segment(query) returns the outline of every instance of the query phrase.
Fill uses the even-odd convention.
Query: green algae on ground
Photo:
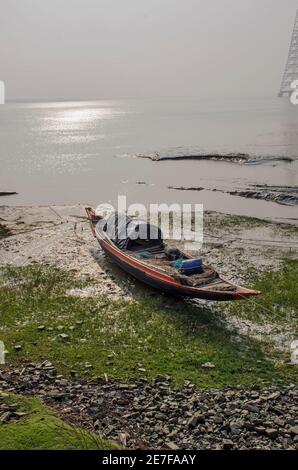
[[[281,382],[295,379],[293,369],[285,365],[277,367],[265,353],[260,344],[228,328],[217,311],[226,307],[221,303],[216,310],[212,304],[190,303],[161,295],[152,296],[152,291],[148,288],[148,295],[133,301],[111,301],[99,296],[84,298],[70,296],[67,291],[71,287],[81,287],[85,284],[76,280],[71,274],[54,268],[35,266],[18,268],[3,267],[0,279],[0,304],[1,316],[0,337],[9,352],[6,357],[8,365],[18,364],[21,357],[25,357],[32,361],[50,360],[60,372],[67,374],[76,369],[79,378],[93,380],[106,374],[117,379],[128,379],[141,376],[152,378],[159,374],[169,374],[177,385],[188,379],[200,387],[248,386],[271,382]],[[202,364],[212,362],[216,367],[211,370],[202,369]],[[245,306],[238,302],[234,308],[251,308],[252,304]]]
[[[17,413],[25,414],[16,420],[13,419],[7,423],[0,425],[0,450],[101,450],[108,450],[117,448],[116,445],[95,435],[82,430],[76,429],[60,420],[52,409],[44,405],[38,400],[5,393],[0,393],[0,403],[17,409]]]
[[[228,313],[234,315],[251,320],[259,324],[270,323],[274,322],[279,323],[285,322],[288,324],[292,324],[293,332],[298,335],[298,302],[297,289],[298,267],[298,261],[293,259],[284,259],[280,269],[276,271],[266,272],[259,273],[251,269],[248,276],[253,280],[254,288],[262,292],[262,296],[254,300],[253,305],[251,302],[245,303],[229,304],[227,308]]]
[[[11,235],[11,233],[9,229],[5,226],[1,224],[0,225],[0,240],[7,237]]]

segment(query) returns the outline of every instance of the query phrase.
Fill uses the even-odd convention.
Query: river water
[[[297,206],[288,206],[269,201],[251,199],[227,194],[234,189],[240,190],[258,185],[286,186],[297,190],[298,150],[298,107],[291,104],[288,99],[270,98],[244,100],[190,100],[186,101],[164,100],[132,100],[54,103],[13,103],[0,106],[0,191],[17,191],[19,195],[1,198],[1,203],[17,205],[82,203],[95,205],[105,202],[115,202],[118,195],[126,195],[129,203],[203,203],[204,209],[294,222],[298,218]],[[225,156],[230,153],[247,155],[247,161],[233,162],[209,160],[170,160],[176,156],[209,155]],[[169,160],[158,162],[136,157],[140,154],[167,156]],[[204,188],[200,191],[178,191],[168,187]]]

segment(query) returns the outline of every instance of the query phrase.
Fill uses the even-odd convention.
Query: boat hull
[[[86,209],[93,234],[97,239],[101,247],[108,257],[127,273],[142,282],[158,290],[177,297],[185,297],[202,299],[214,301],[222,301],[243,300],[253,296],[259,296],[260,292],[236,286],[231,283],[227,283],[236,289],[223,291],[216,290],[216,287],[209,286],[203,287],[193,287],[182,284],[167,273],[160,272],[153,267],[128,255],[117,247],[114,244],[104,232],[96,227],[96,218],[93,209]]]
[[[112,252],[105,242],[98,241],[106,255],[122,269],[129,274],[141,282],[146,284],[153,288],[176,297],[185,297],[203,299],[212,301],[220,301],[243,300],[245,296],[235,292],[226,292],[220,293],[211,292],[201,289],[191,289],[186,286],[181,286],[172,285],[162,279],[153,277],[144,270],[140,269],[131,263],[129,263]]]

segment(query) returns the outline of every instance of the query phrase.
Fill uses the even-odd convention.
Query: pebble
[[[223,449],[226,450],[230,450],[234,448],[234,444],[233,441],[228,439],[224,439],[223,442]]]
[[[276,438],[278,435],[278,430],[274,428],[269,428],[268,430],[267,428],[265,432],[268,437],[274,439],[272,438]]]
[[[296,426],[294,426],[289,429],[289,431],[291,434],[298,435],[298,425]]]
[[[175,443],[171,442],[166,442],[165,444],[165,448],[171,450],[179,450],[179,448]]]
[[[260,434],[265,434],[266,430],[266,428],[262,426],[257,426],[256,428],[255,426],[255,431]],[[252,428],[253,430],[253,427]]]
[[[9,422],[12,415],[13,414],[9,411],[4,413],[0,416],[0,424],[5,424]]]
[[[204,423],[205,421],[204,415],[199,412],[193,415],[188,422],[188,426],[195,427],[196,427],[198,423]]]
[[[202,363],[201,368],[206,369],[215,369],[216,366],[213,364],[209,362],[203,364]]]
[[[67,341],[69,339],[69,335],[64,333],[58,335],[60,339],[61,338],[63,341]]]

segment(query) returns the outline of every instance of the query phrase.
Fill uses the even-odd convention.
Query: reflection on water
[[[2,190],[17,190],[21,195],[11,199],[5,199],[5,203],[31,204],[36,203],[74,203],[81,202],[98,203],[115,199],[118,194],[127,194],[130,199],[142,202],[178,201],[204,203],[206,209],[262,216],[295,217],[295,209],[261,201],[256,201],[215,193],[211,189],[242,188],[250,184],[297,185],[297,162],[290,163],[274,160],[279,157],[289,156],[296,160],[298,156],[298,106],[293,106],[285,99],[244,100],[229,101],[117,101],[9,104],[0,108],[0,157],[1,163],[0,186]],[[244,153],[274,159],[262,165],[250,166],[222,162],[204,161],[155,162],[133,158],[118,158],[124,155],[130,156],[139,153],[162,151],[170,152],[176,147],[198,150],[203,153]],[[169,186],[205,187],[207,191],[197,192],[179,192],[167,190]],[[144,181],[147,185],[136,185],[137,181]]]
[[[114,118],[118,115],[124,113],[114,111],[112,108],[77,108],[75,109],[68,109],[63,111],[59,111],[50,116],[45,117],[42,123],[42,130],[47,131],[47,130],[52,131],[54,130],[58,132],[61,131],[84,130],[95,128],[99,124],[101,120]]]

